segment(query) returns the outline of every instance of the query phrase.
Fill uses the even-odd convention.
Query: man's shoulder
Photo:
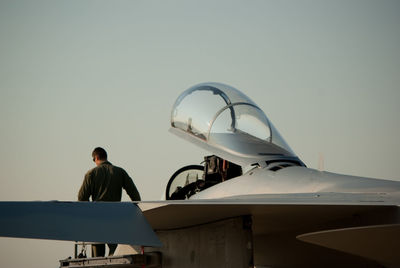
[[[118,166],[112,165],[112,168],[117,171],[123,173],[127,173],[124,169]]]
[[[102,163],[102,164],[91,169],[87,171],[86,175],[90,175],[98,173],[101,170],[105,168],[103,167],[112,166],[112,164],[108,162],[104,162],[106,163]]]
[[[91,169],[86,172],[85,177],[89,176],[96,172],[97,167],[95,167]]]
[[[122,168],[118,166],[116,166],[111,163],[107,161],[87,171],[86,176],[97,175],[95,174],[106,172],[111,172],[119,174],[127,174],[127,172]]]
[[[129,176],[126,170],[121,167],[113,165],[110,162],[109,168],[111,168],[112,169],[114,174],[118,174],[118,176],[126,177],[130,177]]]

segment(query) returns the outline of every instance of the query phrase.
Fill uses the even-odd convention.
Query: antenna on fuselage
[[[319,151],[318,164],[318,170],[320,171],[324,171],[324,154],[320,152]]]

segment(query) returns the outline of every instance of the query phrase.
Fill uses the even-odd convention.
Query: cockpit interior
[[[165,200],[180,200],[187,199],[191,196],[203,190],[222,182],[233,178],[242,175],[242,167],[219,157],[214,155],[204,157],[204,166],[200,165],[192,165],[184,167],[175,172],[170,179],[167,185]]]

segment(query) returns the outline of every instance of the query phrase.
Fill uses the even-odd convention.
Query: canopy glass
[[[296,156],[260,108],[249,98],[238,90],[230,86],[218,83],[205,83],[194,86],[183,92],[176,101],[173,107],[171,115],[171,126],[188,136],[194,137],[202,141],[211,146],[223,151],[228,154],[244,158],[259,158],[265,156],[269,156],[278,155],[283,156],[294,157]]]

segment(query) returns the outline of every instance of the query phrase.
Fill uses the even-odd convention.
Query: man
[[[125,170],[119,167],[112,165],[107,159],[107,152],[102,148],[97,146],[92,153],[93,160],[97,166],[89,171],[85,175],[83,183],[79,191],[78,196],[78,201],[89,201],[90,196],[93,201],[105,201],[109,202],[116,201],[121,201],[122,189],[124,189],[132,201],[140,201],[140,195],[134,183]],[[94,244],[92,247],[92,256],[95,257],[105,256],[105,244]],[[114,252],[117,246],[116,244],[108,244],[109,250],[109,255],[113,255]]]

